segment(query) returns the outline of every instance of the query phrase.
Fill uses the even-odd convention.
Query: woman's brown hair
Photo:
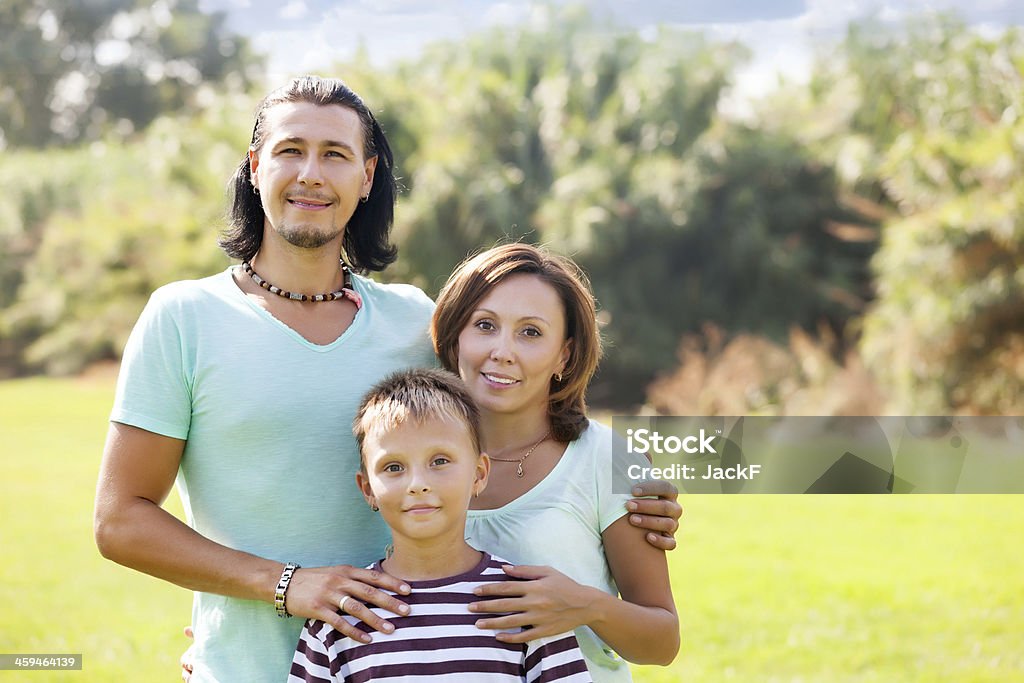
[[[578,438],[587,425],[585,395],[589,383],[597,367],[602,352],[594,298],[587,276],[574,262],[567,258],[528,244],[514,243],[495,247],[469,258],[456,268],[439,294],[431,326],[431,331],[435,352],[446,370],[458,373],[458,339],[478,305],[495,287],[513,275],[525,274],[534,275],[554,288],[563,304],[566,320],[566,337],[571,341],[569,358],[562,372],[562,380],[551,379],[548,412],[554,438],[565,443]]]

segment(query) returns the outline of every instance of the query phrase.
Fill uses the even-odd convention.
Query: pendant
[[[524,476],[524,470],[522,461],[520,461],[517,465],[517,477],[519,478],[523,478]]]

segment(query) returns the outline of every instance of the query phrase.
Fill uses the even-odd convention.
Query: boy
[[[289,681],[418,681],[428,677],[470,682],[582,682],[591,680],[572,632],[523,644],[502,643],[494,637],[497,632],[477,629],[479,615],[468,612],[467,604],[479,600],[472,589],[484,583],[512,580],[503,573],[501,560],[474,549],[465,542],[466,513],[471,499],[486,486],[490,462],[479,446],[479,415],[458,377],[438,370],[416,370],[392,375],[369,391],[358,409],[353,428],[361,454],[361,469],[355,480],[371,508],[379,512],[392,531],[393,551],[372,567],[405,580],[413,591],[402,599],[412,607],[409,616],[388,618],[396,627],[389,633],[375,633],[372,641],[348,638],[320,620],[308,620],[297,646]],[[339,600],[345,619],[367,633],[371,630],[357,617],[370,609],[350,595]]]

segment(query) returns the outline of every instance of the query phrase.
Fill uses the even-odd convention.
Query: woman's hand
[[[506,575],[527,580],[490,583],[474,589],[476,595],[493,599],[470,603],[470,612],[489,613],[515,613],[504,616],[478,620],[476,626],[482,629],[511,629],[523,627],[523,631],[512,633],[500,633],[495,637],[502,642],[521,643],[570,631],[593,620],[593,605],[602,597],[610,597],[601,591],[577,583],[551,567],[525,565],[517,566],[503,565]]]
[[[682,507],[677,503],[678,491],[672,483],[664,480],[648,480],[639,483],[633,487],[632,494],[638,498],[631,500],[626,504],[629,511],[629,524],[648,531],[645,537],[650,545],[666,551],[674,550],[676,546],[675,534],[679,527],[678,521],[682,514]],[[656,496],[657,498],[640,498],[644,496]]]

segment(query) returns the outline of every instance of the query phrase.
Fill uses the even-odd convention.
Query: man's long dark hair
[[[393,167],[392,151],[381,127],[359,96],[338,79],[304,76],[292,80],[289,84],[267,95],[257,108],[250,148],[259,151],[266,138],[266,112],[275,105],[287,102],[306,102],[320,106],[341,105],[356,111],[362,125],[364,158],[377,157],[372,187],[367,202],[359,202],[344,231],[343,256],[352,269],[361,272],[382,270],[396,259],[397,250],[389,241],[397,190]],[[259,196],[253,189],[248,153],[239,165],[230,182],[232,196],[229,227],[219,239],[220,246],[232,258],[250,261],[261,247],[265,216]]]

